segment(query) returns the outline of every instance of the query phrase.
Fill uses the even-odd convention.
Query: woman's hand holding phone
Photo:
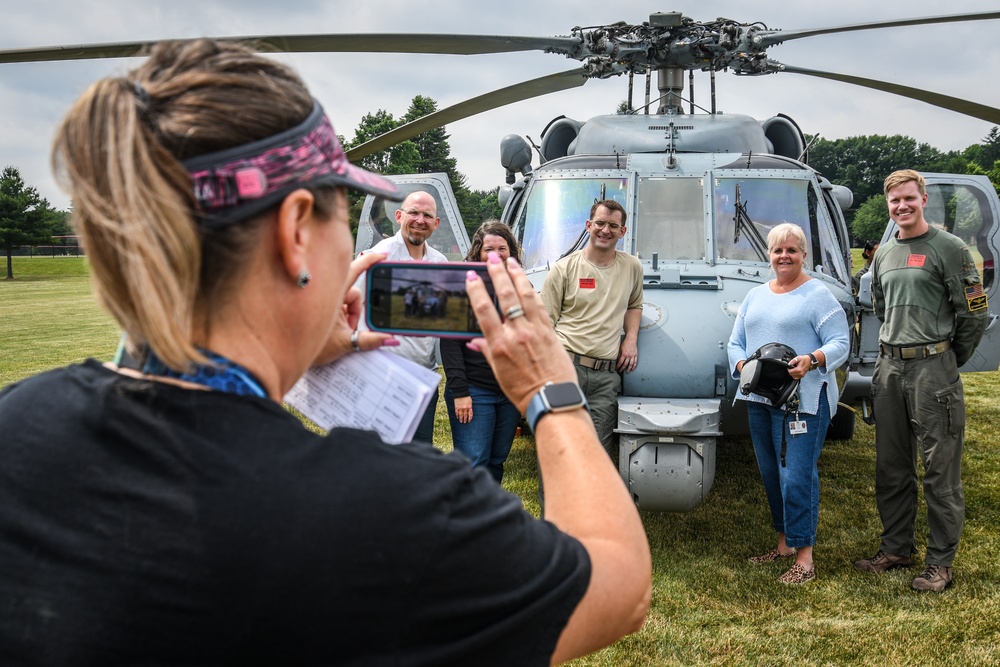
[[[357,350],[372,350],[384,346],[398,345],[391,335],[373,331],[357,331],[363,308],[362,296],[360,290],[353,286],[362,273],[386,257],[381,253],[365,253],[351,262],[346,283],[349,287],[346,291],[343,304],[336,317],[329,339],[312,365],[316,366],[330,363],[348,352],[356,351],[352,336],[357,335]]]
[[[567,353],[559,341],[540,297],[515,259],[508,259],[506,268],[495,253],[490,253],[487,269],[496,295],[497,305],[491,299],[484,283],[475,272],[470,272],[467,278],[467,291],[484,336],[469,343],[483,352],[492,367],[500,385],[507,396],[523,413],[531,399],[546,382],[577,382],[577,376]],[[517,306],[523,310],[523,315],[501,319],[501,313],[516,313]]]

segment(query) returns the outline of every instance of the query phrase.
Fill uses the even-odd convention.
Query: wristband
[[[543,386],[529,402],[526,412],[526,418],[531,431],[535,432],[537,423],[543,416],[551,412],[559,412],[573,410],[581,407],[590,410],[585,396],[577,383],[573,382],[550,383]]]

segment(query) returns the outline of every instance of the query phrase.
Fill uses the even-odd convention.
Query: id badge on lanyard
[[[789,431],[791,435],[803,435],[808,433],[806,420],[800,420],[797,410],[795,413],[795,419],[789,422]]]

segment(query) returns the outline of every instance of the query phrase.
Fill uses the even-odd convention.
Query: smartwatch
[[[535,432],[537,423],[541,417],[551,412],[559,412],[572,410],[582,407],[590,411],[586,398],[578,384],[574,382],[567,382],[555,383],[549,382],[541,388],[529,402],[526,412],[526,418],[531,431]]]

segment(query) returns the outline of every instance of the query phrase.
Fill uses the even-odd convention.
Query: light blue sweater
[[[745,359],[764,344],[776,342],[788,345],[799,355],[805,355],[821,349],[826,357],[826,365],[805,375],[799,385],[800,412],[816,415],[821,387],[825,381],[831,418],[836,411],[839,390],[834,376],[826,378],[848,359],[850,341],[847,320],[844,310],[821,280],[811,279],[788,294],[774,294],[766,283],[749,291],[739,310],[727,350],[732,377],[739,379],[735,370],[736,364]],[[769,404],[769,400],[752,393],[746,396],[737,391],[737,398]]]

